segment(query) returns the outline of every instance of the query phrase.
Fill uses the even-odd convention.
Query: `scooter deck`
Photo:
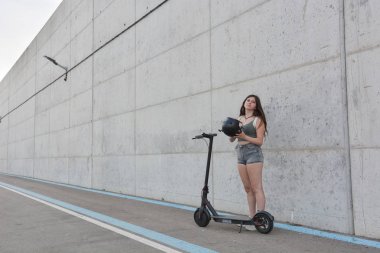
[[[249,225],[253,225],[253,220],[247,216],[231,215],[218,215],[214,216],[211,216],[212,219],[214,219],[214,221],[229,224],[236,224]]]

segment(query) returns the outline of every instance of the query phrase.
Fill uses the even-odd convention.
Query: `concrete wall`
[[[0,84],[0,115],[4,115],[61,75],[62,71],[42,57],[48,55],[70,68],[80,64],[70,71],[67,82],[61,78],[3,119],[0,125],[0,171],[99,189],[194,205],[199,205],[205,167],[207,147],[202,141],[193,141],[191,137],[202,132],[217,131],[225,117],[237,115],[242,101],[246,95],[254,93],[260,96],[267,115],[269,135],[263,148],[265,159],[264,180],[268,209],[278,221],[295,223],[322,229],[380,238],[379,196],[379,132],[380,77],[376,67],[380,61],[380,22],[378,1],[318,0],[313,1],[259,0],[208,0],[170,1],[81,63],[83,59],[159,4],[162,0],[147,0],[69,1],[65,0]],[[216,138],[210,179],[211,189],[210,197],[217,209],[247,214],[245,195],[238,176],[233,145],[221,134]]]
[[[378,238],[380,238],[380,203],[379,199],[380,193],[380,184],[377,182],[380,177],[380,86],[380,74],[379,70],[380,62],[380,17],[376,14],[380,9],[380,1],[356,1],[352,0],[346,2],[346,29],[347,73],[348,107],[349,115],[351,165],[352,175],[353,201],[353,210],[355,225],[355,232],[358,234]]]

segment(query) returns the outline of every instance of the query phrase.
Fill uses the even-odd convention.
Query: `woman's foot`
[[[244,225],[244,228],[249,231],[255,231],[256,229],[257,228],[253,225]]]

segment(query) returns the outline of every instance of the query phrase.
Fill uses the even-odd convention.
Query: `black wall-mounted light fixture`
[[[60,67],[65,70],[65,76],[64,81],[67,81],[67,74],[68,68],[64,66],[63,66],[56,62],[57,61],[52,58],[47,56],[43,56],[55,65],[59,66]]]

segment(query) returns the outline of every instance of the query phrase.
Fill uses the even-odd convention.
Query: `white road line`
[[[178,253],[181,251],[178,251],[158,243],[147,239],[143,237],[138,236],[134,234],[102,222],[78,213],[72,211],[59,206],[40,199],[36,198],[15,190],[2,185],[0,185],[0,187],[4,188],[8,190],[46,205],[54,208],[66,213],[84,220],[106,229],[124,236],[144,244],[162,251],[172,253]]]

